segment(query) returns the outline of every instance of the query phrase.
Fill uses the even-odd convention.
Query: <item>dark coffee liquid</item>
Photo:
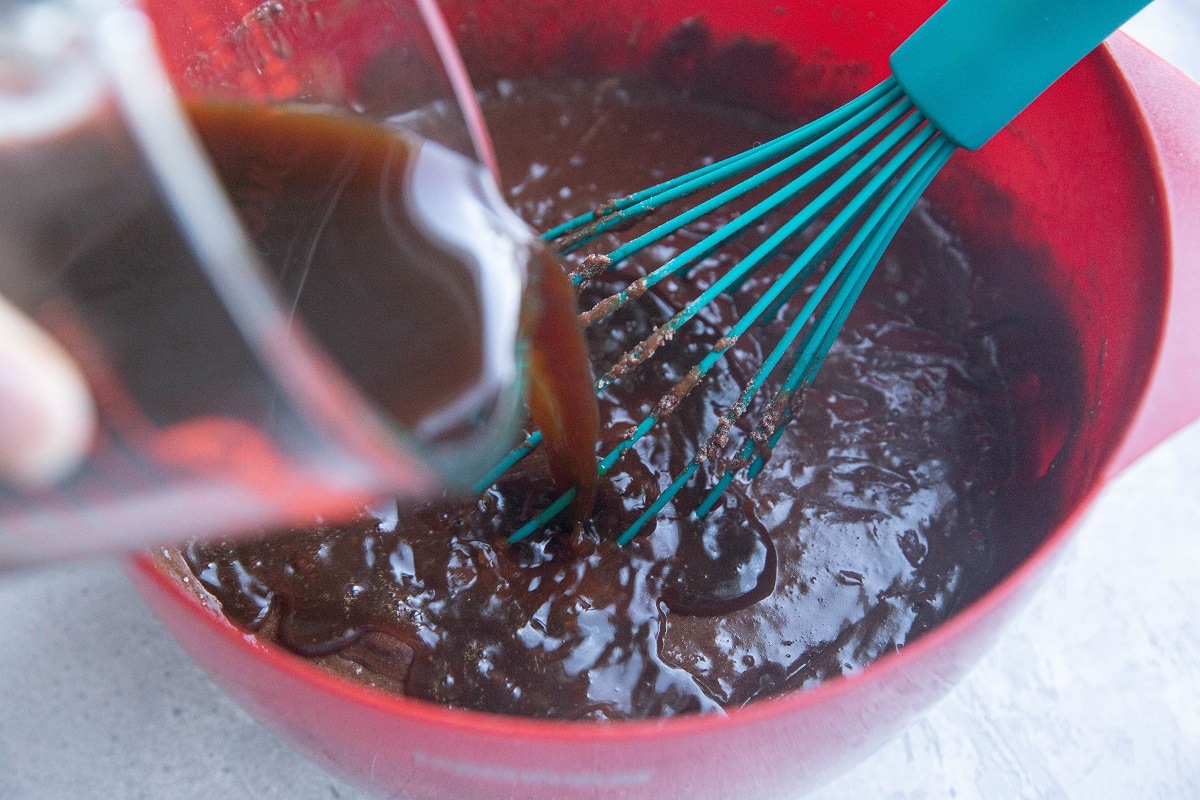
[[[504,336],[485,327],[483,290],[496,289],[518,295],[529,256],[529,233],[500,216],[485,213],[495,206],[485,194],[481,167],[435,144],[416,141],[392,129],[336,113],[199,102],[187,110],[216,170],[285,305],[363,391],[400,425],[415,430],[474,386],[483,397],[496,391],[489,348]],[[116,189],[92,210],[67,208],[61,216],[78,221],[64,233],[80,240],[61,258],[69,263],[63,282],[84,298],[90,324],[111,347],[121,374],[131,376],[133,392],[161,423],[187,414],[197,403],[196,392],[234,392],[249,355],[236,337],[195,263],[170,211],[144,185],[128,186],[122,203]],[[489,254],[479,249],[499,240],[507,248],[505,269],[487,271]],[[517,323],[515,301],[507,311],[509,361]],[[462,215],[460,206],[475,203],[485,212]],[[133,340],[159,340],[159,346],[135,347]],[[502,287],[487,286],[485,277],[505,282]]]
[[[418,508],[377,507],[352,524],[289,532],[254,543],[193,544],[185,554],[193,570],[234,622],[355,679],[433,702],[504,713],[570,718],[625,718],[721,709],[853,670],[917,637],[987,588],[1011,544],[1007,520],[1038,515],[1042,531],[1054,523],[1054,499],[1024,467],[1022,421],[1047,415],[1070,390],[1069,374],[1040,345],[1068,332],[1053,308],[1030,314],[1016,276],[1033,274],[1032,258],[1012,252],[992,263],[971,263],[933,208],[921,205],[889,251],[764,472],[752,483],[736,480],[715,510],[700,522],[688,517],[703,488],[688,490],[627,548],[613,540],[690,460],[788,320],[756,327],[683,404],[600,483],[595,512],[580,528],[564,525],[512,547],[503,539],[556,496],[536,454],[474,502],[441,501]],[[612,83],[503,83],[483,100],[511,203],[536,228],[545,229],[613,198],[747,147],[776,133],[780,126],[744,112],[699,106],[671,94]],[[638,371],[601,397],[603,451],[609,448],[717,341],[772,278],[769,270],[705,311]],[[667,281],[624,312],[587,330],[593,363],[601,373],[752,244],[739,241],[685,279]],[[623,280],[599,277],[584,299],[584,308],[691,242],[685,232],[623,269]]]
[[[435,215],[453,215],[456,209],[426,183],[451,183],[456,191],[471,193],[472,168],[435,145],[417,142],[384,127],[333,114],[201,103],[190,108],[191,119],[263,260],[272,269],[283,297],[292,302],[294,312],[346,373],[399,424],[413,430],[484,378],[488,333],[483,327],[481,283],[476,255],[442,239]]]
[[[517,324],[516,307],[489,296],[522,292],[521,273],[532,268],[533,290],[521,323],[532,350],[532,385],[545,400],[539,424],[565,419],[566,436],[550,439],[558,459],[575,465],[563,471],[562,484],[594,480],[593,453],[596,436],[590,372],[571,297],[561,298],[562,270],[521,225],[485,193],[491,179],[482,168],[433,143],[414,139],[396,130],[337,114],[202,103],[190,109],[192,121],[264,262],[272,267],[284,298],[292,298],[294,312],[350,378],[398,424],[424,439],[436,439],[478,423],[514,377],[498,371],[515,358]]]

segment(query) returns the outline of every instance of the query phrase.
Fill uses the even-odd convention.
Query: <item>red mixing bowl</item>
[[[153,556],[137,557],[130,572],[149,603],[194,657],[242,704],[295,747],[350,781],[396,796],[461,800],[605,798],[705,799],[790,797],[821,782],[869,753],[944,694],[991,645],[1001,629],[1032,594],[1092,502],[1112,476],[1200,412],[1200,93],[1200,87],[1120,34],[1070,72],[982,151],[957,154],[930,191],[957,213],[967,241],[1012,240],[1049,253],[1054,268],[1045,278],[1081,334],[1077,356],[1086,395],[1079,418],[1035,430],[1028,443],[1034,462],[1054,463],[1068,507],[1065,519],[1038,542],[1028,530],[1005,531],[1016,549],[1028,554],[976,602],[919,640],[849,676],[728,713],[616,724],[544,721],[455,710],[384,694],[334,676],[238,630]],[[558,71],[572,64],[637,70],[669,32],[690,16],[703,15],[717,46],[738,36],[775,39],[803,65],[763,100],[784,111],[847,99],[886,76],[888,54],[938,6],[936,0],[818,0],[730,2],[451,0],[442,8],[477,79]],[[181,72],[207,36],[229,34],[254,5],[236,0],[149,0],[172,67]]]

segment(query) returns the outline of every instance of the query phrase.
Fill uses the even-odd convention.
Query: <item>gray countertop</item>
[[[1042,592],[967,679],[911,728],[813,798],[1008,800],[1015,798],[1200,798],[1200,571],[1200,425],[1193,425],[1114,481],[1096,505]],[[0,800],[275,798],[291,800],[365,800],[365,796],[306,762],[245,714],[191,662],[143,605],[114,562],[93,562],[3,578],[0,589]],[[1200,0],[1160,0],[1130,24],[1128,30],[1198,78],[1200,73]]]

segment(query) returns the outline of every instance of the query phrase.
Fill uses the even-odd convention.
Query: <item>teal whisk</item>
[[[732,430],[774,371],[783,378],[757,424],[693,513],[706,515],[742,467],[753,480],[781,435],[796,393],[811,382],[882,253],[925,188],[958,147],[976,149],[985,143],[1068,69],[1149,1],[1145,0],[950,0],[890,56],[892,75],[867,93],[810,124],[735,156],[620,199],[543,234],[564,253],[578,249],[606,231],[617,230],[699,191],[730,183],[728,187],[604,256],[590,255],[572,278],[577,285],[774,179],[788,182],[746,211],[582,315],[588,326],[633,300],[667,278],[687,270],[780,207],[807,193],[815,196],[699,296],[626,354],[596,384],[597,393],[651,357],[657,348],[722,292],[735,291],[757,268],[818,219],[833,214],[826,225],[723,338],[597,466],[601,476],[671,411],[753,324],[769,317],[794,293],[812,279],[817,283],[806,303],[691,462],[619,537],[624,544],[676,497],[703,463],[725,449]],[[509,537],[517,542],[545,525],[573,501],[572,489]],[[541,436],[535,432],[482,482],[482,489],[537,446]]]

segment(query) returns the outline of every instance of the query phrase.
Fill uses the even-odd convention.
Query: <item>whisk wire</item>
[[[878,191],[892,173],[884,171],[875,176],[864,190],[859,204],[851,204],[834,218],[792,264],[772,284],[723,338],[696,367],[700,377],[704,376],[738,338],[744,333],[781,299],[785,300],[800,287],[828,251],[853,223],[859,205]],[[838,183],[829,187],[801,212],[787,221],[775,232],[657,331],[630,351],[639,355],[629,361],[643,361],[651,354],[654,343],[665,337],[656,336],[666,326],[676,329],[778,249],[781,244],[802,229],[837,200],[844,187]],[[879,142],[843,176],[846,185],[852,185],[859,177],[924,123],[920,115],[913,113]],[[597,383],[599,389],[609,386],[614,369]],[[921,142],[917,141],[907,146],[904,152],[909,152]],[[773,368],[776,362],[770,362],[765,368]]]
[[[721,294],[736,288],[761,264],[770,258],[790,239],[805,228],[837,201],[844,187],[835,183],[788,220],[691,302],[639,344],[622,355],[609,371],[597,381],[596,390],[600,391],[650,357],[660,345]],[[807,278],[820,262],[825,250],[833,246],[849,220],[843,216],[818,236],[819,247],[806,249],[804,260],[808,266],[787,271],[767,293],[773,300],[752,308],[729,335],[736,338],[754,322],[770,314],[770,309],[784,302]],[[850,186],[922,123],[918,115],[911,114],[878,143],[843,176]],[[606,315],[639,293],[643,293],[682,266],[676,261],[685,257],[685,253],[661,267],[628,289],[601,302],[584,316],[586,322],[594,321],[597,308]],[[710,239],[725,239],[732,224],[720,229],[692,248],[703,248]],[[885,126],[910,109],[900,104],[883,122]],[[863,134],[878,135],[874,125]],[[753,210],[738,219],[757,217]],[[724,349],[713,351],[719,356]],[[704,366],[700,376],[709,370]],[[847,147],[862,143],[850,142]]]
[[[788,133],[735,155],[616,200],[600,208],[571,219],[544,233],[541,237],[548,241],[558,240],[605,217],[611,217],[613,221],[602,230],[608,230],[643,214],[645,210],[631,214],[624,212],[650,198],[664,196],[687,183],[692,188],[669,196],[671,200],[678,199],[704,187],[751,168],[776,156],[803,146],[810,140],[838,127],[852,127],[853,123],[842,125],[849,119],[861,119],[863,109],[877,107],[882,97],[887,96],[884,105],[891,103],[899,89],[895,78],[889,77],[862,95],[824,116]],[[571,240],[571,250],[585,243]],[[694,183],[700,178],[707,178],[705,183]]]
[[[893,122],[911,106],[899,88],[895,87],[838,126],[758,173],[644,233],[609,254],[610,266],[614,266],[683,227],[745,195],[808,160],[853,133],[853,137],[835,152],[808,169],[796,179],[741,216],[754,216],[718,241],[731,237],[768,212],[798,195],[821,179]],[[714,174],[705,174],[671,191],[643,201],[627,211],[640,210],[637,215],[643,215],[761,164],[798,144],[790,142],[766,152],[760,157],[737,163]],[[560,248],[560,252],[569,252],[572,247]]]
[[[885,225],[876,231],[870,246],[860,257],[860,261],[856,269],[861,275],[856,280],[864,285],[888,245],[920,196],[957,148],[953,143],[940,136],[930,136],[932,142],[914,161],[908,172],[903,175],[893,192],[900,192],[900,196],[891,207]],[[811,382],[822,365],[825,356],[849,314],[861,290],[861,285],[858,291],[849,295],[837,315],[823,320],[823,324],[826,329],[821,343],[811,355],[811,365],[801,374],[797,374],[795,381]],[[931,132],[936,133],[934,128],[926,128]]]
[[[797,388],[811,383],[884,250],[921,194],[955,150],[956,145],[937,135],[931,143],[913,162],[909,169],[860,229],[859,235],[870,233],[870,241],[860,252],[853,242],[846,249],[854,248],[855,262],[849,272],[849,278],[820,319],[819,326],[806,338],[803,349],[777,395],[777,401],[781,398],[779,422],[767,440],[763,452],[756,454],[747,469],[747,480],[755,479],[783,433],[784,423],[794,411],[789,399]],[[713,486],[694,512],[698,518],[708,513],[732,481],[738,467],[749,459],[755,447],[765,437],[752,435],[746,439],[738,456]]]
[[[535,430],[520,444],[511,451],[494,467],[479,480],[471,489],[476,493],[482,493],[495,483],[506,471],[514,466],[531,453],[541,444],[543,437],[540,430]]]
[[[679,493],[702,463],[718,454],[726,436],[807,326],[808,332],[801,344],[802,352],[770,406],[777,408],[772,431],[765,431],[763,422],[747,437],[737,458],[718,480],[722,491],[727,487],[736,471],[752,455],[756,443],[783,429],[778,425],[800,378],[808,373],[808,364],[833,342],[828,333],[841,327],[833,324],[849,310],[878,259],[870,257],[875,249],[869,244],[864,252],[863,243],[878,241],[881,220],[890,219],[890,212],[908,213],[902,204],[908,183],[902,176],[872,211],[836,259],[731,408],[722,417],[708,443],[660,495],[620,536],[618,542],[627,543]],[[809,272],[831,242],[842,236],[873,200],[908,167],[919,173],[924,163],[938,153],[936,147],[925,147],[938,133],[918,114],[912,114],[909,129],[899,128],[878,146],[890,149],[913,127],[919,127],[822,232],[740,322],[754,318],[760,307],[774,304],[769,296],[778,286],[783,293],[787,275],[800,266],[798,273]],[[697,517],[708,513],[720,493],[713,490],[696,511]],[[839,288],[819,318],[812,320],[834,286]],[[924,147],[926,152],[909,167],[909,163]]]
[[[921,177],[940,149],[928,146],[938,135],[919,112],[903,101],[836,153],[842,159],[890,128],[861,159],[829,186],[802,212],[795,216],[662,327],[675,330],[807,224],[872,169],[876,172],[794,262],[786,269],[729,332],[599,464],[598,474],[605,475],[622,455],[664,418],[761,316],[797,290],[835,244],[889,184],[895,184],[855,234],[730,411],[722,419],[726,433],[735,423],[806,327],[810,328],[800,359],[809,364],[831,344],[838,326],[833,323],[846,314],[870,273],[862,264],[873,266],[874,243],[880,242],[879,219],[902,218],[925,184],[921,182],[915,194],[904,189],[912,183],[895,177],[920,153],[912,172]],[[676,496],[706,459],[702,450],[618,538],[622,544],[630,540]],[[570,504],[575,492],[569,490],[509,538],[517,542],[545,525]],[[786,400],[800,379],[812,371],[798,361],[773,404]],[[653,350],[653,335],[622,358],[640,364]],[[840,288],[829,304],[824,323],[810,324],[810,319],[835,285]],[[754,439],[748,439],[739,460],[745,462],[753,453]],[[615,378],[611,371],[597,382],[597,391],[606,388]],[[716,493],[711,492],[700,512],[708,513]],[[721,476],[722,489],[727,486],[736,469]],[[778,428],[768,432],[756,431],[760,440],[772,435]],[[869,238],[864,258],[853,261]],[[844,277],[851,262],[850,278]],[[902,205],[910,193],[911,202]]]
[[[784,241],[807,226],[839,199],[845,191],[878,162],[898,140],[909,134],[920,120],[912,111],[911,102],[901,96],[892,106],[834,151],[793,180],[645,276],[634,281],[628,286],[598,303],[581,317],[585,327],[614,312],[666,279],[709,254],[809,188],[832,170],[851,160],[854,165],[837,179],[745,258],[737,268],[739,276],[744,276],[778,250]],[[850,158],[890,128],[894,128],[862,158]],[[705,304],[735,282],[736,278],[721,282],[720,290],[707,292],[702,296]],[[672,223],[667,223],[645,235],[661,238]],[[735,187],[713,199],[728,202],[737,190]]]

